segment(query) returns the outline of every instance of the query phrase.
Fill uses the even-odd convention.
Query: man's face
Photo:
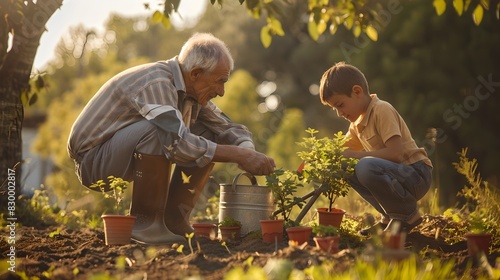
[[[230,67],[228,62],[224,61],[217,65],[217,66],[212,72],[202,71],[192,75],[195,75],[193,85],[194,97],[198,103],[204,106],[208,103],[208,101],[218,96],[223,96],[225,92],[224,88],[225,84],[229,79],[230,71]]]

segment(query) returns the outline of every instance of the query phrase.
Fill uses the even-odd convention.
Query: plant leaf
[[[176,252],[180,253],[184,253],[183,252],[184,245],[182,244],[180,244],[176,251]]]
[[[316,23],[312,18],[312,15],[308,23],[308,32],[311,38],[315,41],[317,41],[319,37],[318,28],[317,24]]]
[[[275,18],[271,17],[270,19],[271,29],[275,35],[284,36],[284,32],[282,28],[281,22]]]
[[[327,27],[327,25],[325,21],[324,20],[320,20],[320,21],[317,26],[318,33],[321,35],[322,34],[326,31]]]
[[[347,17],[344,21],[344,26],[349,30],[353,27],[354,21],[354,20],[352,16]]]
[[[378,33],[376,29],[372,26],[368,26],[365,31],[368,37],[373,41],[377,41],[378,39]]]
[[[480,1],[480,5],[482,5],[485,10],[489,10],[489,1],[487,0],[480,0],[479,3]]]
[[[270,35],[269,28],[268,26],[264,26],[261,30],[261,34],[260,35],[261,41],[264,47],[267,48],[269,47],[272,41],[272,36]]]
[[[446,10],[446,4],[445,0],[434,0],[433,3],[433,5],[435,8],[437,15],[442,15]]]
[[[357,25],[352,29],[354,30],[352,30],[355,37],[358,38],[360,36],[361,32],[361,26],[359,24],[355,24]]]
[[[474,23],[478,26],[481,22],[483,18],[484,11],[482,6],[479,3],[476,8],[474,10],[472,15]]]
[[[333,23],[331,23],[329,29],[331,35],[334,35],[336,32],[338,28],[337,29],[337,24]]]
[[[465,0],[464,9],[464,11],[467,11],[470,5],[471,1],[472,0]]]
[[[161,19],[165,16],[159,11],[155,11],[152,16],[152,22],[157,24],[158,23],[159,23],[163,20]]]
[[[163,16],[161,20],[161,22],[165,29],[170,29],[171,27],[171,23],[169,18],[165,16]]]
[[[464,1],[462,0],[453,0],[453,5],[458,15],[461,16],[463,14],[464,8]]]

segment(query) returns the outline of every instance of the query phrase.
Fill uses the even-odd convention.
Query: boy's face
[[[355,122],[360,116],[364,115],[367,106],[366,103],[366,99],[363,92],[359,86],[354,86],[350,97],[344,94],[333,94],[327,102],[334,110],[336,110],[339,117],[342,117],[351,122]]]

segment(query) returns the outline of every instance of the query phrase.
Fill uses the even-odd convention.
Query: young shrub
[[[468,229],[472,231],[492,234],[492,248],[500,248],[500,233],[498,226],[500,223],[500,196],[496,189],[490,187],[487,181],[483,181],[480,175],[477,171],[478,164],[476,159],[470,160],[467,156],[468,149],[466,148],[459,153],[459,162],[453,163],[458,173],[464,175],[468,183],[458,194],[468,199],[461,212],[468,216]]]
[[[333,226],[329,225],[314,225],[312,228],[312,232],[318,237],[338,236],[339,234],[339,229]]]
[[[329,201],[328,211],[331,211],[334,203],[338,197],[344,197],[348,194],[350,186],[347,179],[354,174],[354,167],[358,159],[346,158],[341,153],[346,150],[345,144],[348,140],[342,132],[340,131],[331,138],[326,137],[322,138],[318,138],[314,135],[318,133],[317,130],[310,128],[305,131],[311,136],[305,138],[298,144],[305,149],[297,154],[305,163],[303,169],[303,174],[305,182],[309,183],[311,182],[320,184],[319,188],[321,189],[322,193]]]
[[[125,190],[129,187],[130,182],[126,181],[121,178],[112,176],[108,176],[106,180],[110,183],[107,183],[103,180],[99,180],[95,183],[90,186],[90,188],[98,188],[106,199],[110,199],[114,201],[114,209],[116,214],[124,214],[129,210],[122,205],[125,195]]]
[[[231,217],[225,217],[219,224],[219,228],[221,235],[221,239],[222,241],[235,240],[239,240],[241,235],[241,231],[242,223],[238,220],[235,219]]]
[[[241,227],[242,225],[240,221],[235,219],[231,217],[225,217],[219,224],[219,226],[224,227]]]
[[[278,169],[266,177],[266,184],[273,194],[274,203],[277,209],[273,214],[273,217],[277,219],[280,215],[285,222],[285,226],[292,226],[294,225],[290,218],[291,213],[294,206],[298,206],[301,209],[304,204],[304,200],[300,197],[295,197],[298,187],[303,187],[302,180],[302,176],[298,172],[280,169]]]

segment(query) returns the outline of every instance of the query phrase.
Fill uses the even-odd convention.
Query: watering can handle
[[[236,186],[239,179],[242,175],[244,175],[250,179],[252,185],[257,186],[257,182],[255,177],[252,174],[245,172],[238,174],[234,179],[232,184],[233,190],[234,191],[236,192]]]

